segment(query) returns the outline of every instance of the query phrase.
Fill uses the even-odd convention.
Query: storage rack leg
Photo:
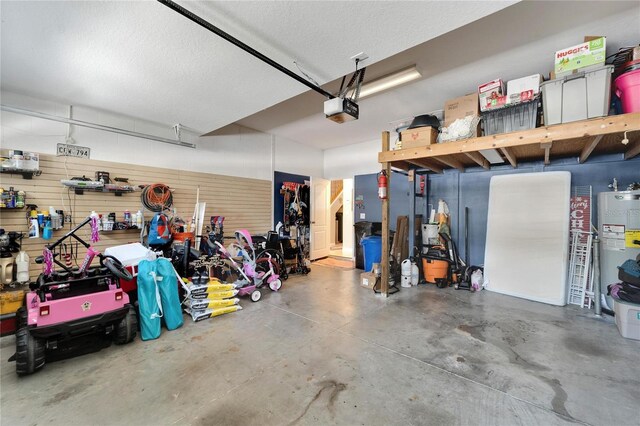
[[[389,283],[389,271],[390,267],[389,260],[389,213],[390,191],[388,190],[387,193],[387,198],[382,200],[382,230],[381,277],[381,293],[384,297],[388,297]],[[390,133],[386,131],[382,133],[382,151],[384,152],[389,151],[390,145]],[[391,168],[389,162],[382,163],[382,168],[386,173],[388,181],[388,188],[391,186]]]

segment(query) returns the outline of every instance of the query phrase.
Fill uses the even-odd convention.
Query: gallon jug
[[[406,259],[402,261],[401,266],[401,286],[404,287],[411,287],[411,261],[408,259]]]
[[[15,262],[16,264],[16,281],[23,283],[29,281],[29,256],[25,251],[21,251],[16,258]]]
[[[412,260],[411,265],[411,285],[415,286],[418,284],[419,280],[419,270],[415,260]]]
[[[140,210],[136,213],[135,218],[135,224],[138,229],[142,229],[143,223],[143,215],[141,211]]]
[[[58,226],[59,216],[53,206],[49,206],[49,214],[51,218],[51,222],[52,228],[53,230],[61,228]]]

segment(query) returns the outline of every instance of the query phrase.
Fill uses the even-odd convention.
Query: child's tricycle
[[[272,291],[277,291],[282,287],[282,282],[277,272],[277,266],[276,262],[268,252],[265,257],[257,258],[251,237],[248,231],[243,229],[235,232],[236,242],[232,245],[242,259],[242,265],[238,264],[234,258],[219,241],[214,242],[218,247],[219,255],[228,261],[232,269],[239,274],[239,277],[234,283],[239,291],[239,295],[250,295],[252,301],[257,302],[261,297],[260,289],[266,283]]]

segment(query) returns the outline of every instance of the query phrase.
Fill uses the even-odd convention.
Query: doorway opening
[[[354,221],[353,212],[353,191],[354,179],[331,180],[330,204],[329,208],[330,212],[330,256],[336,258],[353,260],[354,250],[354,235],[353,225]]]

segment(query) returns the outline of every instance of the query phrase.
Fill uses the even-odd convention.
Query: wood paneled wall
[[[209,173],[190,172],[92,160],[41,155],[40,160],[41,175],[29,180],[13,174],[0,173],[0,185],[6,190],[13,185],[15,191],[22,190],[26,192],[26,204],[37,204],[39,210],[48,210],[49,206],[64,210],[65,214],[71,210],[76,223],[87,217],[92,210],[104,215],[114,211],[119,221],[123,220],[123,211],[128,210],[134,214],[139,210],[143,211],[146,222],[153,217],[153,213],[143,210],[140,198],[141,192],[125,193],[120,198],[113,194],[87,191],[81,196],[61,185],[60,180],[84,175],[93,179],[96,171],[108,171],[111,177],[127,177],[132,186],[162,182],[173,189],[174,207],[178,215],[187,220],[193,216],[197,187],[200,186],[200,202],[206,202],[205,226],[213,214],[225,216],[225,233],[231,237],[235,229],[246,228],[252,233],[264,233],[271,229],[271,181],[216,175],[214,170]],[[41,266],[34,263],[33,259],[41,254],[46,241],[41,238],[27,239],[26,209],[0,209],[0,227],[8,231],[24,231],[23,248],[30,256],[30,274],[33,280],[41,270]],[[101,250],[110,246],[139,241],[139,231],[135,230],[101,232],[101,241],[94,245]],[[47,242],[53,242],[71,228],[66,223],[64,230],[54,231],[54,237]],[[90,228],[81,230],[81,236],[89,242]]]
[[[331,190],[330,203],[332,204],[340,193],[342,192],[343,188],[343,180],[332,180],[331,183]]]

